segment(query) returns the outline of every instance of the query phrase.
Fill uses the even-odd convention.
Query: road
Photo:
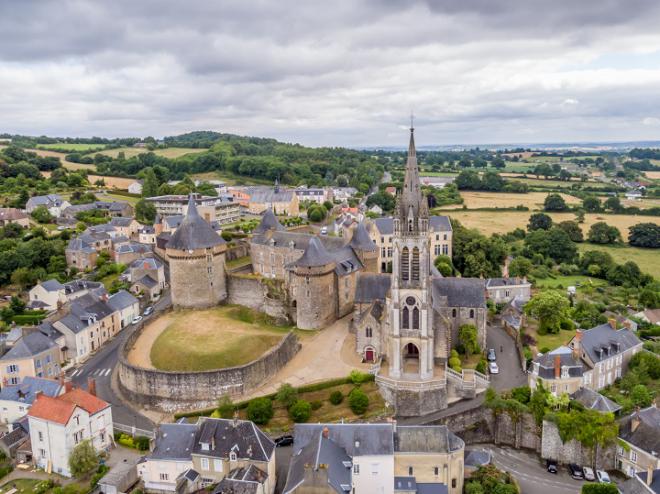
[[[498,391],[502,391],[527,384],[527,376],[522,370],[513,339],[510,337],[502,327],[498,320],[493,323],[488,323],[487,334],[487,344],[488,348],[495,349],[497,356],[497,363],[499,370],[499,374],[494,375],[490,375],[491,382],[491,386]]]
[[[111,384],[113,372],[117,364],[119,348],[134,328],[132,324],[122,330],[116,337],[105,345],[96,353],[81,365],[68,371],[67,375],[77,387],[86,387],[89,378],[96,379],[97,396],[112,404],[113,421],[126,426],[150,431],[154,429],[154,424],[147,418],[124,403],[113,390]],[[171,303],[170,294],[166,291],[154,305],[157,308],[164,308]]]
[[[466,449],[484,449],[490,451],[493,455],[493,463],[500,469],[511,473],[519,483],[522,494],[578,494],[584,482],[572,479],[564,466],[560,466],[558,475],[547,472],[544,465],[535,453],[496,446],[491,444],[466,446]]]

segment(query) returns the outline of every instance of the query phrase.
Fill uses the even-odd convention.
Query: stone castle
[[[349,239],[288,231],[281,225],[271,210],[266,211],[250,242],[252,272],[260,277],[279,280],[283,284],[290,319],[301,329],[321,329],[346,316],[352,315],[351,329],[356,335],[356,351],[364,361],[373,363],[377,382],[387,401],[394,406],[398,415],[421,415],[444,408],[452,398],[470,397],[487,387],[487,377],[473,371],[454,372],[446,366],[451,349],[457,347],[459,328],[466,323],[476,325],[479,344],[484,348],[486,341],[486,289],[484,279],[444,278],[433,266],[433,259],[439,253],[451,254],[451,225],[446,217],[430,216],[427,202],[421,191],[414,138],[412,127],[403,189],[397,197],[396,210],[388,237],[381,237],[383,229],[374,223],[360,223],[353,229]],[[228,298],[225,265],[226,243],[198,213],[192,200],[185,218],[168,243],[166,253],[170,261],[172,300],[175,307],[208,308]],[[391,262],[391,273],[381,272]]]

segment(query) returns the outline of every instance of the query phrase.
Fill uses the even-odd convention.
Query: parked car
[[[132,321],[132,324],[136,324],[142,320],[143,318],[142,316],[138,315],[139,316],[135,316]]]
[[[494,362],[490,362],[489,365],[489,370],[490,374],[497,374],[499,373],[499,369],[496,363]]]
[[[150,315],[154,312],[154,308],[151,306],[150,306],[146,308],[143,313],[143,317],[144,315],[145,317]]]
[[[594,471],[589,467],[584,466],[583,469],[584,479],[588,481],[594,481],[595,479]]]
[[[292,435],[284,435],[274,440],[276,447],[280,447],[292,445],[294,441],[294,439]]]
[[[568,467],[569,472],[572,478],[578,480],[584,480],[584,475],[582,467],[576,464],[569,464]]]
[[[322,235],[327,235],[328,233],[328,228],[324,226],[324,227],[321,228],[320,233]]]
[[[487,354],[487,360],[490,362],[495,362],[496,360],[496,353],[494,348],[489,348]]]
[[[611,483],[611,482],[610,478],[606,471],[598,470],[597,469],[596,474],[598,482],[603,483]]]
[[[551,473],[556,474],[558,473],[558,465],[556,460],[548,459],[546,462],[546,467],[547,471]]]

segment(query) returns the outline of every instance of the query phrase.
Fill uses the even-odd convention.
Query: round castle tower
[[[189,199],[187,213],[184,219],[174,233],[166,246],[166,253],[169,260],[172,303],[174,307],[187,308],[203,308],[216,305],[227,298],[225,270],[225,261],[226,243],[199,214],[192,193]]]
[[[378,273],[378,248],[370,237],[364,224],[361,221],[354,230],[349,244],[353,249],[364,266],[366,272],[374,273]]]
[[[331,256],[318,238],[312,237],[302,257],[293,263],[291,267],[295,298],[296,318],[297,327],[301,329],[317,329],[325,327],[336,319],[337,305],[335,278],[336,260]]]

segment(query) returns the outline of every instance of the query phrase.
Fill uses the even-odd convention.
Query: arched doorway
[[[420,369],[419,360],[419,348],[413,343],[409,343],[404,346],[403,352],[403,372],[406,374],[419,374]]]
[[[365,350],[365,354],[364,356],[365,362],[372,363],[376,362],[375,361],[375,352],[373,348],[371,347],[366,347]]]

